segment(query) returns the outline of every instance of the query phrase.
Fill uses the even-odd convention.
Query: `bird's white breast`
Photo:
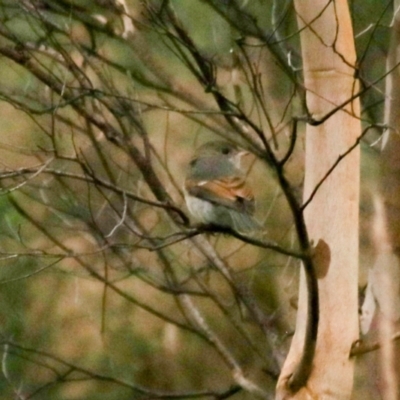
[[[213,204],[209,202],[190,195],[185,192],[185,200],[188,208],[193,217],[199,222],[204,223],[210,223],[214,222],[214,208]]]

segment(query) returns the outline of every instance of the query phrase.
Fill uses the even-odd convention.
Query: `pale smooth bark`
[[[317,242],[325,244],[317,247],[314,262],[318,278],[320,306],[320,317],[315,355],[310,376],[305,386],[296,393],[291,392],[287,384],[296,368],[303,352],[307,315],[307,298],[304,274],[301,275],[300,284],[299,306],[295,334],[278,383],[277,399],[349,399],[352,391],[354,365],[349,356],[351,347],[358,337],[358,219],[359,197],[359,149],[357,145],[338,165],[326,179],[305,211],[306,222],[310,238],[316,246]],[[345,0],[332,1],[322,0],[296,0],[295,4],[301,35],[305,87],[307,92],[307,107],[313,119],[318,120],[338,106],[349,100],[359,89],[354,77],[355,53],[353,34],[348,6]],[[329,169],[357,140],[361,134],[361,125],[359,119],[359,101],[354,99],[321,124],[313,126],[309,124],[306,129],[306,170],[304,196],[305,202],[316,186],[324,177]],[[319,254],[320,247],[324,250]]]

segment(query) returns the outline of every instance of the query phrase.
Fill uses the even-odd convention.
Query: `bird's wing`
[[[251,188],[245,183],[244,177],[240,176],[234,176],[232,177],[224,177],[219,179],[209,180],[201,180],[187,179],[185,185],[186,190],[190,195],[221,205],[228,207],[240,212],[244,212],[249,214],[253,214],[255,209],[254,198]]]

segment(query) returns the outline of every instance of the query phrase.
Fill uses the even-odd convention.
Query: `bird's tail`
[[[232,226],[237,232],[245,234],[253,234],[262,232],[262,228],[261,224],[257,221],[250,215],[245,214],[233,211],[235,212],[231,212]]]

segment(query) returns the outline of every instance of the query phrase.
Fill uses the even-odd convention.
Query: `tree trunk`
[[[288,382],[302,355],[307,315],[306,288],[303,272],[300,281],[299,307],[295,334],[278,383],[277,399],[349,399],[352,391],[354,365],[349,356],[350,348],[358,336],[358,220],[359,194],[359,146],[348,153],[326,179],[305,211],[306,222],[310,238],[314,244],[322,243],[323,252],[316,251],[314,262],[318,278],[320,306],[320,317],[315,355],[309,381],[295,394],[288,389]],[[356,59],[351,22],[347,2],[343,0],[333,2],[325,0],[296,0],[295,4],[300,28],[306,93],[308,110],[313,120],[319,120],[336,107],[349,100],[358,89],[353,67]],[[361,127],[359,119],[359,100],[355,99],[344,106],[321,124],[306,126],[306,170],[304,194],[305,202],[314,189],[341,155],[354,145],[361,134]]]

